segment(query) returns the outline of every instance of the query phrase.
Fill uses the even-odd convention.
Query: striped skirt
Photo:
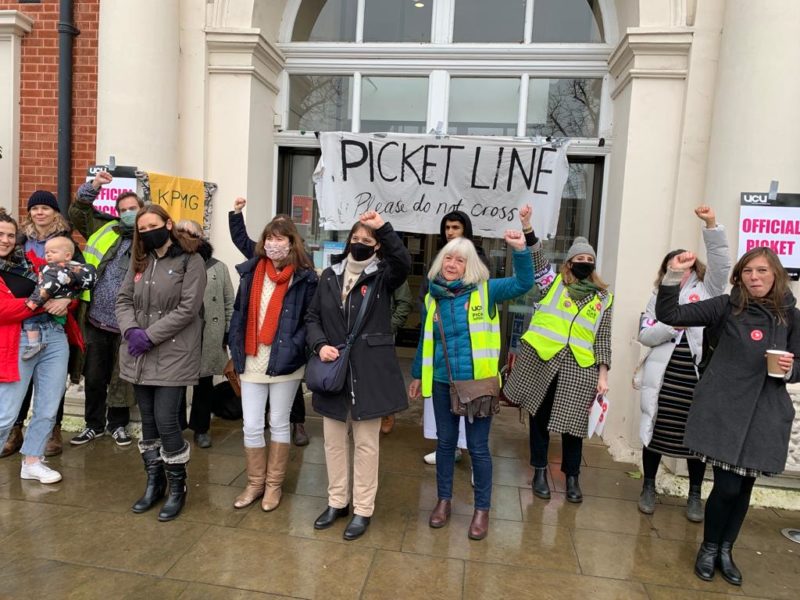
[[[685,334],[675,348],[666,368],[663,381],[658,398],[658,409],[652,439],[648,448],[663,455],[679,458],[697,458],[683,443],[686,424],[693,397],[693,392],[698,380],[690,348]]]

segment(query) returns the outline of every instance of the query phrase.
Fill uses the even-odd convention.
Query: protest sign
[[[111,170],[107,165],[92,165],[87,170],[86,181],[91,182],[98,173],[107,169],[112,177],[112,182],[101,187],[96,198],[93,203],[93,207],[97,210],[110,215],[114,217],[118,216],[116,209],[116,199],[122,193],[130,191],[137,192],[136,167],[128,166],[117,166]]]
[[[773,201],[767,193],[742,193],[740,203],[739,241],[738,257],[757,247],[769,247],[777,254],[783,265],[795,280],[800,274],[800,194],[778,194]]]
[[[205,193],[203,181],[149,172],[150,198],[152,203],[162,206],[176,222],[182,219],[188,219],[193,220],[202,225],[204,221]]]
[[[399,231],[433,234],[439,232],[440,217],[454,210],[464,211],[471,218],[474,233],[481,236],[501,237],[506,229],[519,229],[518,211],[525,203],[533,206],[533,226],[539,237],[547,238],[555,236],[563,187],[568,177],[567,147],[498,138],[394,134],[358,134],[338,132],[320,133],[322,157],[314,176],[322,226],[329,230],[348,230],[362,212],[376,210]]]

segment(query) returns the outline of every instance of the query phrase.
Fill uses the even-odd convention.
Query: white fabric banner
[[[326,132],[320,134],[322,156],[314,175],[321,226],[329,230],[349,230],[360,214],[369,210],[376,210],[399,231],[433,234],[439,233],[441,216],[458,209],[471,217],[474,235],[500,238],[506,229],[519,229],[518,210],[525,204],[533,205],[533,227],[540,238],[554,237],[556,231],[563,187],[568,177],[567,147],[490,137]]]

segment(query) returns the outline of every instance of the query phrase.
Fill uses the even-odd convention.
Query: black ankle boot
[[[131,510],[135,513],[143,513],[151,508],[162,499],[166,491],[166,477],[164,471],[164,466],[158,448],[143,452],[142,457],[145,467],[147,478],[145,491],[143,496],[132,506]]]
[[[568,502],[575,503],[581,503],[583,499],[582,492],[579,483],[579,475],[567,475],[566,480],[566,498]]]
[[[187,478],[186,463],[182,464],[165,464],[166,475],[169,483],[169,494],[158,516],[158,520],[163,522],[175,519],[180,513],[185,504],[186,496],[186,476]]]
[[[643,485],[638,504],[639,511],[645,514],[653,514],[655,509],[656,497],[655,478],[644,478]]]
[[[701,579],[705,581],[710,581],[714,578],[715,566],[719,552],[719,544],[704,541],[701,545],[697,555],[694,570],[696,575]]]
[[[742,574],[734,562],[732,556],[732,542],[721,542],[717,559],[717,564],[724,579],[730,584],[738,586],[742,585]]]
[[[687,503],[686,516],[690,522],[701,523],[704,519],[704,510],[701,498],[701,486],[690,485]]]
[[[547,478],[547,467],[542,468],[534,467],[534,476],[531,484],[534,495],[539,498],[549,500],[551,497],[551,493]]]
[[[370,523],[371,518],[354,514],[351,520],[345,529],[343,536],[344,539],[349,541],[357,539],[365,533]]]
[[[329,506],[326,509],[314,522],[314,528],[319,530],[326,529],[332,526],[337,519],[349,516],[349,504],[342,508],[336,508]]]

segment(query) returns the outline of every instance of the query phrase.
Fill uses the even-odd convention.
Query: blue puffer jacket
[[[306,335],[305,314],[316,290],[318,278],[314,270],[301,270],[294,273],[292,280],[284,298],[278,329],[272,345],[266,374],[272,376],[284,375],[294,372],[307,362],[305,339]],[[260,257],[255,257],[235,267],[240,275],[240,282],[234,305],[234,310],[229,329],[228,339],[235,370],[243,374],[245,365],[245,346],[246,326],[251,286]]]
[[[469,292],[452,298],[440,299],[439,304],[443,329],[445,333],[453,380],[468,380],[473,378],[471,346],[467,316],[469,301]],[[525,249],[513,252],[514,277],[489,279],[489,305],[496,311],[495,305],[524,294],[531,289],[534,283],[533,265],[530,250]],[[440,340],[439,327],[434,323],[433,333],[434,337],[434,381],[449,382],[448,373]],[[421,334],[412,370],[412,378],[421,379],[421,368],[423,335]],[[421,317],[423,328],[427,317],[424,306]]]

